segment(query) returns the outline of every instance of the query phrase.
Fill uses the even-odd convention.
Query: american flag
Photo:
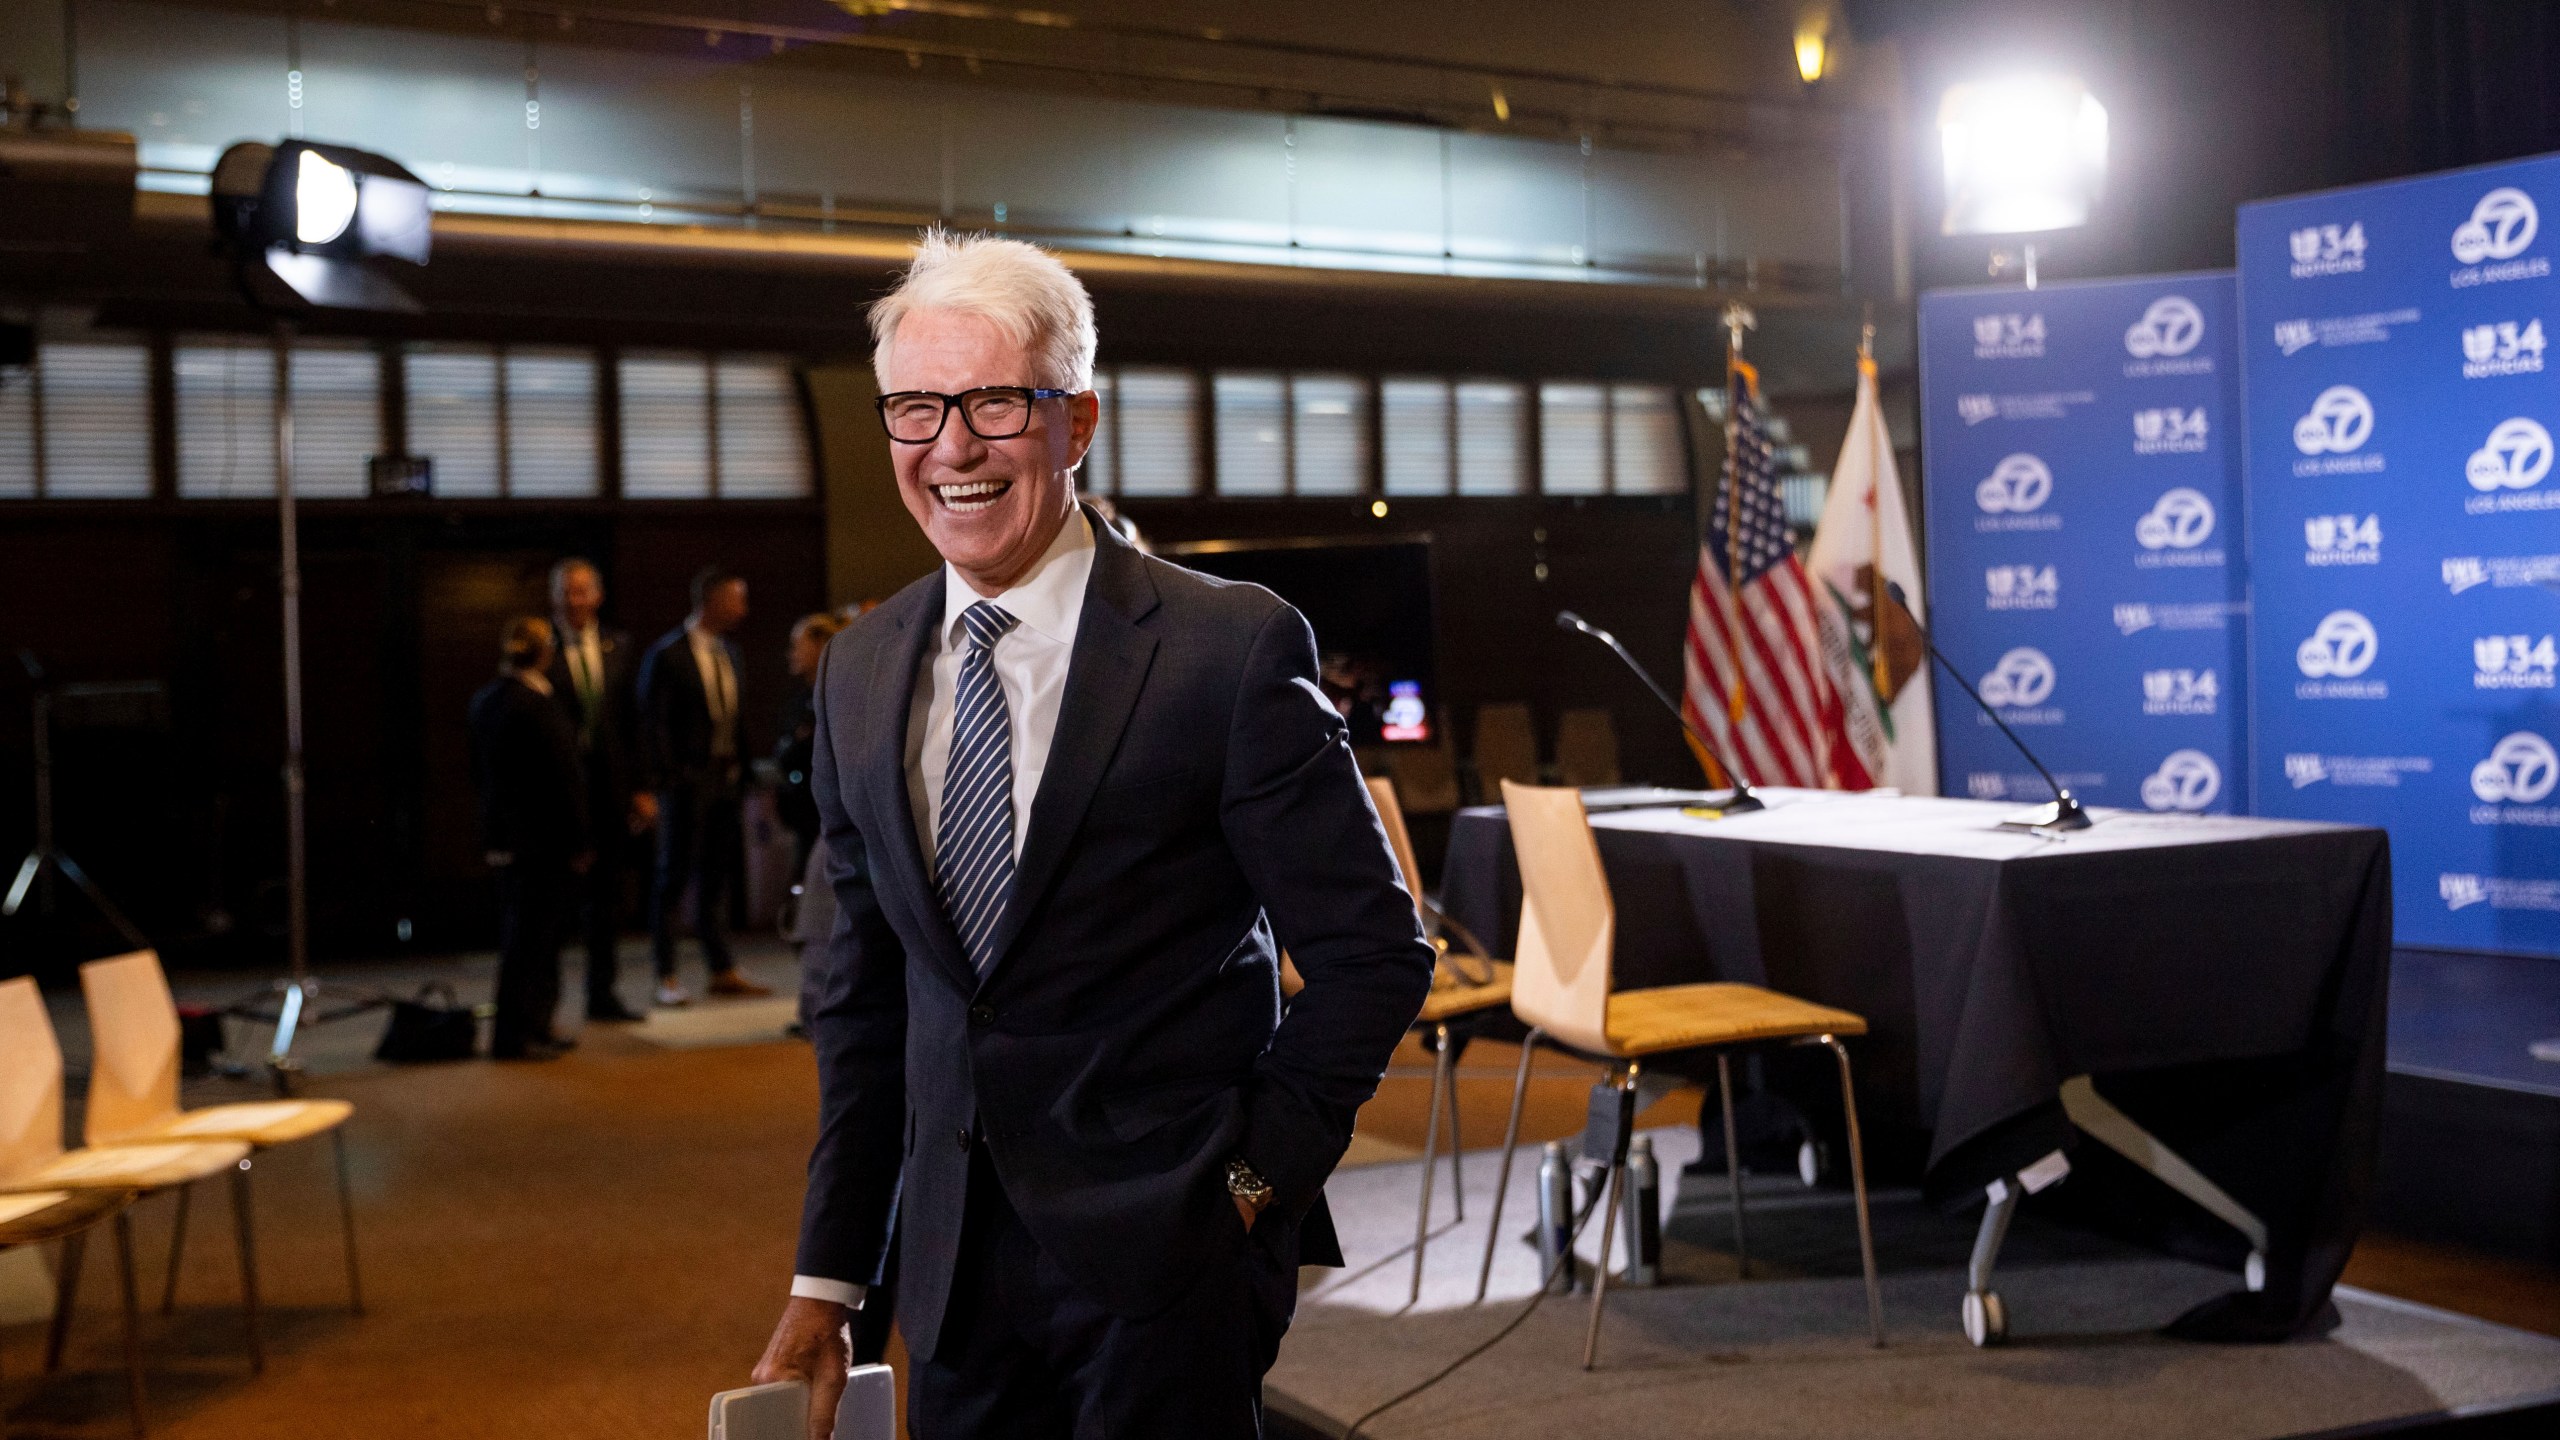
[[[1840,772],[1843,709],[1823,664],[1814,590],[1789,540],[1755,368],[1736,358],[1728,382],[1727,453],[1690,597],[1684,672],[1684,707],[1690,718],[1755,783],[1841,789],[1859,781]]]

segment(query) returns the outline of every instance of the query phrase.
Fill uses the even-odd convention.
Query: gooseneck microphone
[[[1593,626],[1569,609],[1556,614],[1558,628],[1583,633],[1608,647],[1670,713],[1701,751],[1733,780],[1732,797],[1716,808],[1727,815],[1765,809],[1765,804],[1753,792],[1749,781],[1689,720],[1675,701],[1609,631]]]
[[[1933,636],[1910,609],[1902,586],[1887,579],[1884,586],[1888,597],[1908,615],[1928,652],[2039,774],[2055,797],[2052,803],[2032,809],[2017,819],[2000,822],[1999,828],[2044,833],[2051,833],[2089,828],[2093,821],[2076,797],[2063,785],[1935,644]]]

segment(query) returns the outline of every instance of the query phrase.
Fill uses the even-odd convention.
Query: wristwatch
[[[1250,1208],[1257,1216],[1273,1202],[1275,1191],[1244,1159],[1230,1159],[1226,1173],[1226,1181],[1229,1192]]]

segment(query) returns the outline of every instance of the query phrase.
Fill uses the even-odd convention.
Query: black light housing
[[[226,150],[215,167],[212,186],[216,227],[245,264],[260,264],[308,304],[337,308],[416,311],[419,305],[396,285],[362,263],[381,257],[423,265],[430,254],[431,208],[428,187],[410,172],[387,157],[344,146],[288,141],[275,146],[245,141]]]

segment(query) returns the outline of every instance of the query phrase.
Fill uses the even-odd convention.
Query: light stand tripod
[[[78,863],[55,843],[53,818],[52,749],[53,710],[58,688],[46,685],[44,669],[32,651],[21,649],[19,659],[34,687],[32,732],[34,765],[35,839],[0,906],[0,917],[18,916],[32,889],[36,890],[39,914],[52,914],[56,876],[69,881],[136,948],[149,948],[146,937],[124,916]],[[59,686],[60,693],[77,697],[138,696],[158,693],[156,684]]]

